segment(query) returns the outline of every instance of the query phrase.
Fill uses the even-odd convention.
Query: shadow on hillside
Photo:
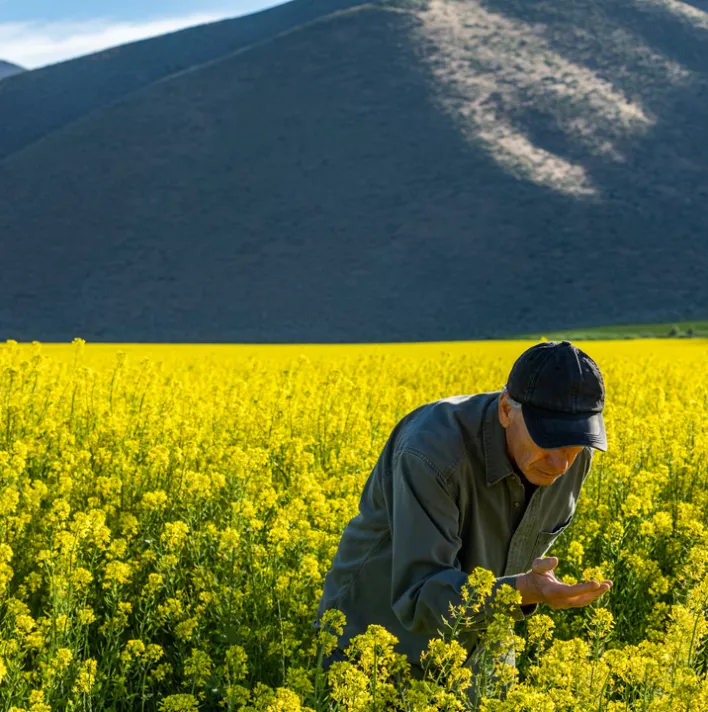
[[[527,212],[514,212],[526,232],[525,252],[532,259],[524,260],[515,280],[531,305],[527,321],[547,330],[549,323],[600,325],[628,318],[643,320],[678,318],[682,312],[705,316],[707,291],[703,277],[708,267],[704,228],[708,215],[708,91],[708,14],[705,29],[656,7],[651,12],[608,0],[564,3],[487,0],[485,10],[511,21],[538,27],[548,46],[570,63],[590,70],[625,96],[643,106],[654,123],[636,134],[620,131],[610,137],[600,123],[593,141],[582,141],[562,130],[568,107],[563,96],[526,96],[515,107],[503,106],[496,91],[489,101],[497,102],[495,119],[507,119],[535,146],[585,169],[590,184],[597,187],[596,199],[561,196],[556,190],[548,193]],[[585,119],[596,96],[573,98]],[[472,75],[478,70],[479,50],[472,48],[473,61],[464,66]],[[558,289],[548,285],[557,279],[573,293],[565,299]],[[500,227],[486,213],[489,240]],[[610,138],[613,151],[598,152],[599,141]],[[465,22],[478,30],[481,21],[467,14]],[[455,26],[456,39],[464,38],[464,21]],[[669,73],[679,71],[686,76],[672,84]],[[526,184],[517,191],[516,200],[532,191]],[[463,125],[471,112],[459,112],[458,122]],[[503,328],[486,333],[507,334]],[[472,136],[471,143],[485,144]]]

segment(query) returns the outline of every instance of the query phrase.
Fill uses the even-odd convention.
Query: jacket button
[[[523,505],[522,504],[520,501],[514,501],[513,504],[514,507],[518,509],[519,508]]]

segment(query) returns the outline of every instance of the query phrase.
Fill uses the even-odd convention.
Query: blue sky
[[[203,23],[250,13],[279,3],[284,0],[116,0],[110,2],[91,0],[0,0],[0,58],[30,68],[34,68],[120,44]]]

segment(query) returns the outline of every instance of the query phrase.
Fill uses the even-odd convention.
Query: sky
[[[0,0],[0,59],[15,63],[30,69],[98,51],[102,49],[204,23],[246,14],[277,4],[284,0],[114,0],[110,3],[106,0]]]

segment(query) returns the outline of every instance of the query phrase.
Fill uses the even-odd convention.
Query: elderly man
[[[364,487],[357,514],[345,528],[325,584],[317,615],[333,607],[347,615],[339,650],[324,663],[345,659],[342,652],[351,638],[375,623],[385,627],[399,639],[396,650],[407,655],[414,677],[423,677],[420,656],[441,626],[441,617],[449,615],[449,604],[461,605],[461,589],[474,567],[485,567],[496,575],[495,591],[506,582],[520,591],[523,602],[512,612],[517,621],[534,613],[541,602],[557,608],[586,606],[610,589],[612,581],[564,584],[553,575],[558,559],[543,556],[571,523],[582,486],[590,470],[594,449],[607,450],[603,411],[605,391],[602,376],[593,359],[568,341],[536,343],[516,360],[503,391],[449,397],[422,405],[404,416],[392,431]],[[472,656],[479,636],[473,630],[483,626],[492,609],[488,603],[461,640]]]

